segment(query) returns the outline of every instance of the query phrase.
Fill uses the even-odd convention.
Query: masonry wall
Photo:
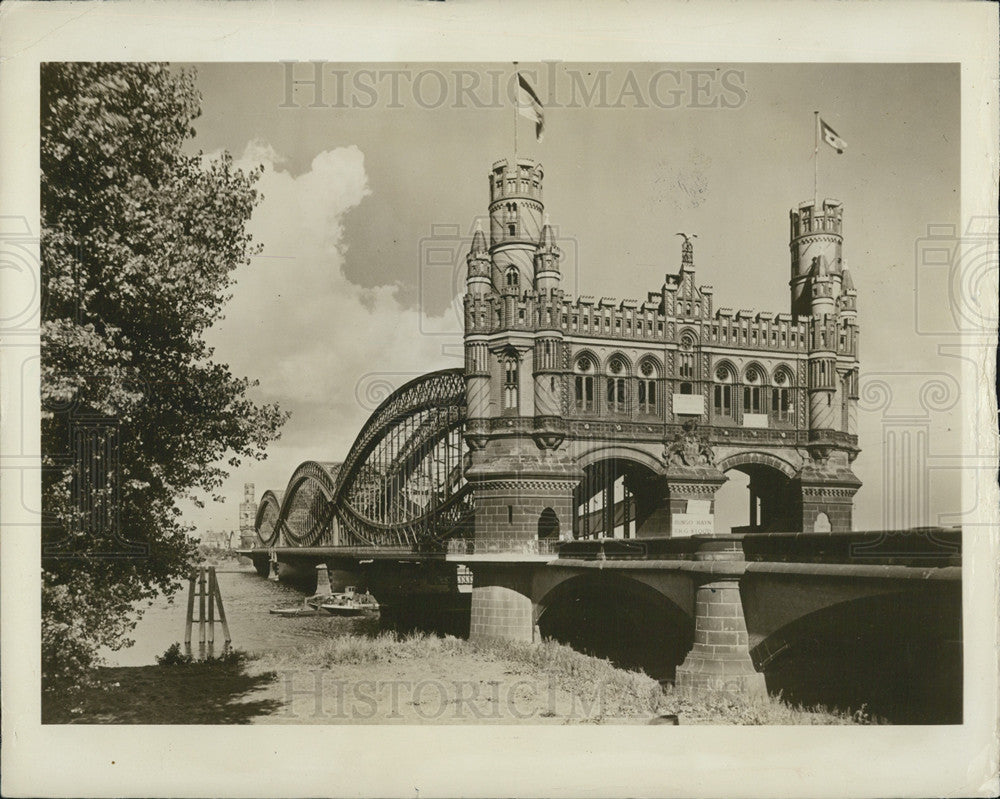
[[[470,639],[498,638],[530,642],[533,640],[534,620],[534,610],[531,595],[531,571],[522,565],[514,567],[491,564],[483,564],[473,567],[474,578],[471,604]]]

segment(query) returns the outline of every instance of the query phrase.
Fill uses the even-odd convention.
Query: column
[[[738,582],[746,569],[741,540],[727,537],[719,539],[702,539],[694,558],[698,561],[712,561],[716,568],[710,573],[704,573],[704,581],[696,586],[694,646],[676,672],[676,684],[678,688],[709,690],[755,697],[767,697],[764,675],[756,672],[749,654],[748,637]]]
[[[527,564],[476,563],[472,565],[473,575],[473,586],[471,600],[470,641],[500,639],[530,642],[534,639],[534,610],[531,592],[533,565]]]

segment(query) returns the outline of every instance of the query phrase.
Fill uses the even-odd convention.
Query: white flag
[[[820,118],[821,133],[823,141],[835,149],[839,154],[843,153],[848,144],[826,123]]]
[[[539,142],[543,139],[544,119],[543,107],[537,95],[524,76],[518,71],[518,89],[517,102],[519,114],[535,122],[536,138]]]

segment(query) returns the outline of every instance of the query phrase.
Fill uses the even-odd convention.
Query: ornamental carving
[[[712,466],[714,459],[714,452],[707,439],[699,430],[696,421],[688,420],[683,424],[682,429],[678,435],[664,450],[664,458],[669,466],[685,466],[689,467],[706,466]]]

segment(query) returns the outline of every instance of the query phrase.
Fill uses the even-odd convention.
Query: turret
[[[559,289],[561,276],[558,262],[562,256],[562,252],[555,242],[555,235],[546,215],[544,224],[534,256],[534,286],[536,291],[540,293],[546,293]]]
[[[814,256],[810,274],[810,311],[813,316],[818,317],[833,315],[836,308],[834,296],[834,283],[825,260],[822,256]]]
[[[840,314],[842,318],[851,319],[856,319],[857,315],[857,293],[851,275],[850,271],[845,265],[842,272],[842,278],[841,293],[839,298]]]
[[[467,256],[467,272],[466,285],[468,294],[474,296],[483,296],[489,294],[493,289],[490,258],[481,224],[477,219],[476,227],[470,251]]]
[[[536,247],[541,237],[543,212],[542,193],[543,169],[531,159],[519,158],[513,169],[506,159],[495,162],[490,177],[490,253],[493,265],[493,283],[503,291],[513,286],[516,270],[516,283],[519,289],[532,287],[534,274],[533,264]]]
[[[840,292],[840,276],[843,239],[842,235],[843,207],[839,201],[826,198],[818,208],[813,201],[802,202],[797,210],[790,211],[791,278],[789,283],[791,296],[791,313],[796,316],[807,316],[813,313],[812,274],[817,258],[829,277],[831,298],[835,303]],[[827,307],[824,299],[820,307]]]

